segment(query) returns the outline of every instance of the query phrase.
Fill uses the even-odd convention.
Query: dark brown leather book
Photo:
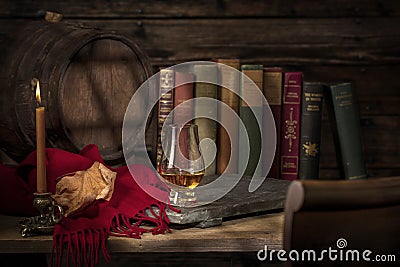
[[[173,93],[175,74],[174,70],[168,69],[161,69],[160,72],[159,90],[160,96],[159,100],[158,117],[158,121],[157,144],[157,154],[156,163],[157,168],[161,160],[162,154],[161,137],[161,133],[162,127],[168,115],[173,109]]]
[[[217,173],[220,174],[226,172],[232,174],[237,173],[238,155],[237,153],[232,153],[231,146],[238,147],[238,121],[233,118],[223,109],[218,109],[218,116],[221,124],[218,125],[217,148],[218,146],[217,159]],[[239,88],[240,80],[240,59],[218,59],[216,63],[222,63],[239,71],[235,72],[228,68],[220,67],[219,70],[219,80],[222,85],[219,89],[219,99],[230,107],[235,112],[239,115],[239,96],[232,91]],[[230,138],[225,128],[220,125],[223,124],[228,124],[233,131],[229,132]],[[228,169],[229,160],[231,161]]]
[[[272,112],[275,121],[276,131],[276,143],[275,154],[271,168],[269,170],[267,177],[274,178],[280,178],[280,150],[281,128],[281,117],[282,99],[283,77],[283,69],[278,67],[266,67],[264,69],[263,92],[266,99]],[[270,129],[267,129],[268,125],[264,124],[263,131],[263,137],[268,139],[268,134],[267,134]],[[264,151],[264,155],[267,155],[268,151]],[[263,149],[268,149],[266,145]],[[268,172],[265,169],[263,173]]]
[[[319,179],[319,164],[320,152],[321,130],[323,95],[324,86],[322,83],[314,82],[303,82],[302,99],[302,103],[300,135],[300,148],[299,171],[299,179]]]

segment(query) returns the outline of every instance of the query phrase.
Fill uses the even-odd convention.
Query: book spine
[[[267,100],[275,121],[276,133],[276,140],[275,155],[270,169],[267,175],[267,177],[279,179],[280,177],[280,156],[281,118],[282,98],[283,76],[283,70],[280,68],[264,68],[264,76],[263,91],[264,95]],[[267,129],[267,124],[263,124],[263,137],[268,138],[268,131],[271,129]],[[268,151],[264,151],[263,155],[267,155]],[[265,145],[264,150],[269,149]],[[267,173],[267,170],[264,170],[263,173]]]
[[[160,72],[159,91],[160,95],[159,100],[158,116],[157,139],[157,156],[156,160],[157,168],[160,163],[162,155],[161,135],[161,131],[164,123],[168,115],[173,108],[173,94],[174,80],[175,76],[174,74],[174,70],[165,69],[161,69]]]
[[[320,83],[308,82],[304,82],[303,87],[301,103],[302,104],[300,130],[300,148],[299,171],[299,179],[319,179],[319,164],[320,152],[321,130],[323,94],[324,85]]]
[[[193,98],[194,94],[194,74],[181,72],[175,72],[175,87],[173,97],[174,95],[173,107],[175,108],[184,102]],[[190,123],[192,118],[194,114],[193,109],[193,105],[186,103],[179,107],[179,112],[174,112],[173,116],[174,124],[183,125],[187,122]]]
[[[247,163],[244,174],[247,175],[251,175],[260,176],[262,171],[261,165],[257,170],[257,165],[261,155],[261,149],[260,145],[261,141],[261,132],[262,126],[257,122],[256,117],[262,118],[263,103],[258,93],[253,95],[254,91],[248,89],[253,88],[253,84],[248,82],[250,81],[242,76],[241,85],[241,96],[250,101],[247,102],[241,99],[240,104],[240,118],[244,124],[249,138],[250,151],[249,160],[243,159],[241,152],[239,155],[239,170],[243,170],[246,163]],[[241,65],[242,75],[247,75],[256,85],[262,94],[263,83],[263,65]],[[239,151],[244,151],[244,140],[247,136],[241,131],[239,131]]]
[[[294,180],[298,178],[299,146],[300,123],[301,103],[302,77],[302,72],[286,72],[284,75],[283,102],[282,100],[281,143],[281,179],[290,180]]]
[[[217,147],[218,145],[217,160],[217,173],[220,174],[224,173],[232,174],[237,173],[238,169],[237,170],[238,155],[235,149],[232,152],[231,146],[238,149],[238,121],[234,119],[223,109],[218,109],[218,117],[221,124],[218,126]],[[230,107],[235,112],[239,115],[239,96],[234,92],[239,93],[238,89],[240,82],[240,75],[239,71],[240,67],[240,59],[219,59],[217,62],[228,66],[234,68],[237,72],[231,69],[223,67],[219,67],[219,78],[221,86],[219,93],[219,99]],[[229,136],[223,125],[229,125],[231,130]],[[231,162],[228,167],[229,160]]]
[[[207,118],[200,118],[198,114],[207,114],[217,119],[217,104],[210,106],[205,106],[197,105],[196,101],[194,108],[195,118],[194,123],[198,125],[198,130],[200,143],[200,147],[206,167],[205,172],[205,176],[214,175],[216,174],[216,162],[215,147],[217,136],[217,122]],[[194,94],[195,98],[204,97],[217,99],[218,70],[216,65],[195,65],[193,69],[196,79]],[[213,145],[208,142],[201,142],[205,138],[211,139],[214,143]],[[215,84],[200,82],[202,80],[210,80],[215,82]]]
[[[360,120],[351,83],[339,83],[341,84],[330,85],[327,91],[327,101],[328,112],[332,126],[337,158],[341,175],[344,179],[361,179],[367,177],[361,141],[360,128]]]

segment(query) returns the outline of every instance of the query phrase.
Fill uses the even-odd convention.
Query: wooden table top
[[[267,244],[269,249],[281,249],[283,245],[283,224],[284,218],[283,213],[274,213],[272,214],[262,215],[226,221],[220,226],[202,229],[198,228],[172,229],[172,233],[161,235],[144,234],[141,239],[126,238],[110,236],[107,245],[110,252],[120,253],[127,252],[246,252],[257,251],[264,248]],[[18,222],[20,218],[10,216],[0,215],[0,253],[51,253],[52,243],[52,236],[50,235],[28,237],[26,238],[21,237],[19,230]]]

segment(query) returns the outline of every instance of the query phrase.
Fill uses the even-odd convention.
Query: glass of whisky
[[[204,161],[199,146],[198,126],[194,124],[187,124],[183,126],[179,126],[174,124],[170,124],[165,126],[165,133],[161,137],[163,153],[158,170],[160,174],[164,179],[170,188],[169,198],[172,205],[181,206],[189,206],[196,202],[196,196],[193,189],[199,184],[204,175]]]

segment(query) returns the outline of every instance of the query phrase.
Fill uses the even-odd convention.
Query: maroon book
[[[284,75],[284,85],[283,92],[281,130],[281,179],[290,180],[294,180],[298,178],[298,174],[299,150],[300,128],[301,101],[302,79],[302,72],[286,72]]]
[[[193,82],[194,80],[194,74],[181,72],[176,72],[175,75],[174,103],[174,108],[186,101],[193,98],[194,86]],[[174,112],[174,124],[182,124],[190,120],[193,116],[193,106],[186,103],[180,107],[179,112]]]

